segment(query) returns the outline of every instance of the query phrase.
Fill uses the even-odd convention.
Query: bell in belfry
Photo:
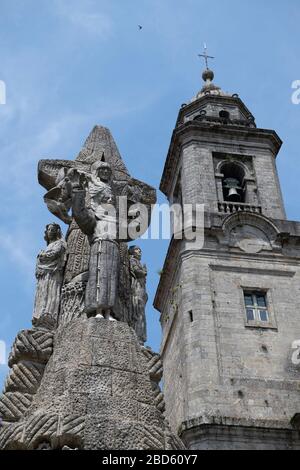
[[[228,178],[224,180],[224,188],[228,190],[227,200],[234,202],[241,202],[241,193],[242,189],[240,185],[239,180],[235,178]]]

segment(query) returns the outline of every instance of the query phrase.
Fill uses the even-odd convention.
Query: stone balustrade
[[[223,202],[218,204],[219,212],[224,213],[228,213],[228,214],[237,212],[241,211],[244,212],[248,212],[260,214],[262,213],[262,208],[259,206],[242,203]]]

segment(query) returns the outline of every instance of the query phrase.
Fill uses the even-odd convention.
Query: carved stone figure
[[[62,233],[59,225],[53,223],[46,226],[45,235],[45,240],[47,243],[47,248],[39,253],[37,258],[36,273],[37,285],[32,324],[36,327],[44,327],[51,329],[56,327],[58,319],[60,303],[60,297],[63,278],[63,272],[66,260],[66,243],[62,236]]]
[[[58,325],[65,325],[82,314],[82,291],[86,286],[82,285],[76,294],[78,276],[88,276],[91,246],[91,238],[76,222],[74,214],[70,212],[72,208],[72,193],[69,189],[68,179],[76,182],[76,177],[70,177],[70,170],[77,170],[78,180],[80,174],[84,175],[85,183],[81,189],[85,189],[86,193],[85,204],[88,208],[92,202],[89,193],[94,183],[100,181],[95,173],[95,167],[100,162],[107,162],[112,170],[112,192],[118,204],[121,198],[126,198],[126,210],[122,205],[118,210],[122,215],[121,219],[119,240],[120,264],[116,303],[113,309],[113,315],[117,320],[125,322],[132,326],[131,278],[129,270],[129,259],[127,242],[140,238],[147,229],[150,222],[152,208],[156,201],[156,193],[154,188],[132,177],[123,161],[113,137],[108,129],[101,126],[95,126],[86,141],[82,149],[74,161],[64,160],[43,160],[38,163],[38,177],[40,184],[48,191],[44,198],[50,212],[69,225],[66,235],[68,254],[64,274],[62,297]],[[147,213],[134,208],[140,204],[147,208]],[[75,289],[70,283],[76,284]],[[130,231],[125,229],[130,225]],[[93,310],[89,315],[94,315]]]
[[[91,247],[89,267],[89,274],[85,297],[85,310],[88,316],[94,316],[114,321],[113,312],[116,301],[120,263],[119,244],[116,238],[117,233],[116,199],[113,191],[112,172],[110,165],[104,161],[93,164],[91,176],[81,173],[76,170],[71,170],[68,175],[69,190],[72,194],[72,203],[73,215],[78,225],[84,233],[88,235]],[[90,201],[90,206],[87,205],[87,196]]]
[[[141,249],[137,246],[133,246],[129,248],[130,262],[131,284],[132,293],[133,315],[133,320],[135,327],[136,332],[138,337],[141,344],[144,344],[147,338],[146,327],[145,305],[146,305],[148,298],[146,291],[146,284],[147,270],[146,265],[141,264],[141,258],[142,254]]]

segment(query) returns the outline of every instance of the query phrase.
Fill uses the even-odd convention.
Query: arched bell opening
[[[221,171],[223,175],[222,181],[223,195],[224,201],[228,202],[237,203],[244,203],[246,198],[244,181],[245,177],[245,173],[243,168],[236,163],[229,162],[231,163],[226,163],[222,166]]]

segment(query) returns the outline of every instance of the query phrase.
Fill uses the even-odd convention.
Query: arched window
[[[222,110],[221,112],[220,110],[219,116],[220,118],[228,120],[230,119],[230,113],[228,111]]]
[[[222,184],[224,201],[236,203],[240,202],[241,203],[245,203],[245,194],[244,183],[245,173],[243,169],[238,163],[226,163],[222,166],[221,171],[223,175]]]

